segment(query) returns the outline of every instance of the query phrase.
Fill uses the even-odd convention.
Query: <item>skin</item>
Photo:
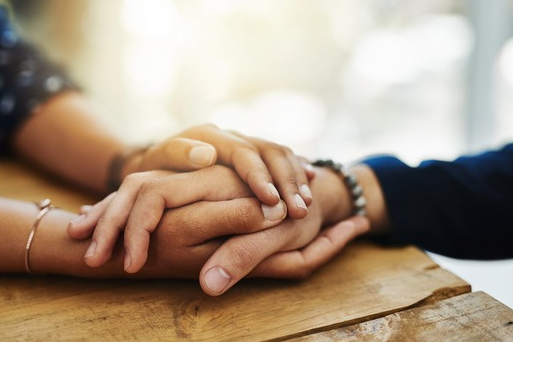
[[[133,207],[130,201],[150,185],[134,186],[143,183],[132,173],[141,173],[164,169],[176,172],[189,172],[218,163],[233,168],[255,196],[269,207],[282,208],[285,201],[290,218],[304,218],[307,214],[307,206],[312,200],[310,189],[307,185],[311,174],[305,167],[305,163],[293,154],[290,149],[262,140],[243,136],[236,132],[222,130],[213,125],[203,125],[190,128],[179,134],[162,141],[137,154],[129,156],[124,162],[119,177],[123,183],[121,191],[102,202],[102,210],[94,209],[98,224],[92,242],[100,246],[99,259],[94,258],[95,249],[88,250],[86,262],[95,267],[106,262],[116,239],[115,233],[124,230],[126,221],[113,215],[128,215]],[[107,182],[110,163],[115,157],[133,149],[107,132],[112,127],[98,117],[90,103],[80,93],[68,92],[54,97],[47,102],[19,128],[12,142],[13,151],[21,157],[64,179],[96,193],[106,195],[108,191]],[[133,260],[134,255],[126,255],[126,267],[134,273],[142,266],[141,261]],[[68,229],[77,238],[84,238],[83,232],[77,227]],[[197,199],[185,198],[180,205],[184,205]],[[201,192],[210,190],[206,187]]]
[[[75,238],[88,238],[94,230],[92,241],[85,255],[86,263],[92,267],[102,266],[109,261],[122,230],[124,230],[125,254],[124,269],[127,273],[136,273],[144,266],[148,255],[150,236],[156,229],[166,209],[173,209],[181,206],[198,202],[228,201],[232,199],[254,197],[250,190],[234,171],[222,166],[218,165],[185,174],[167,171],[152,171],[134,174],[127,177],[119,191],[88,210],[85,214],[70,223],[68,227],[69,235]],[[270,226],[279,223],[286,217],[287,211],[284,201],[279,201],[275,206],[257,205]],[[200,215],[195,219],[207,219],[209,215]],[[240,227],[244,223],[240,220],[233,220]],[[245,213],[244,218],[250,218],[252,213]],[[118,203],[122,204],[121,208],[111,207]],[[248,232],[240,229],[235,233]]]
[[[144,267],[135,274],[142,276],[148,274],[152,264],[152,250],[159,240],[179,240],[175,244],[180,250],[197,243],[196,248],[208,244],[213,244],[215,240],[205,240],[207,231],[214,231],[214,226],[207,228],[206,222],[220,223],[223,219],[237,227],[235,236],[211,246],[214,251],[187,266],[191,275],[198,273],[201,286],[206,293],[213,296],[221,295],[243,278],[257,276],[285,278],[304,278],[338,254],[347,243],[359,235],[368,232],[371,225],[373,234],[384,234],[389,232],[389,223],[383,195],[376,176],[366,165],[359,165],[352,169],[362,187],[367,201],[367,217],[350,217],[352,209],[350,196],[341,178],[335,173],[327,169],[316,168],[310,186],[314,196],[307,217],[302,219],[287,219],[281,223],[252,233],[247,233],[243,224],[254,218],[246,207],[232,220],[222,216],[222,212],[237,199],[226,202],[216,202],[224,208],[215,213],[207,212],[210,207],[216,207],[214,202],[197,202],[184,207],[166,209],[156,229],[152,230],[152,239]],[[169,173],[160,173],[164,175],[150,186],[160,185],[158,189],[152,188],[146,192],[153,202],[147,201],[145,209],[151,210],[157,199],[172,203],[179,193],[172,189],[185,186],[184,175],[177,176]],[[130,214],[128,225],[145,225],[146,215],[140,212]],[[230,187],[223,174],[214,176],[214,183],[221,187]],[[93,214],[82,218],[91,230],[96,222]],[[216,173],[215,168],[199,170],[196,175]],[[197,209],[193,218],[185,216],[186,210]],[[182,218],[168,218],[178,213]],[[200,236],[199,240],[188,240],[194,236]],[[193,233],[181,233],[193,229]]]
[[[162,141],[126,161],[120,174],[121,181],[131,173],[154,170],[192,171],[218,163],[234,168],[262,202],[269,205],[278,204],[281,193],[289,206],[291,218],[304,217],[306,213],[306,204],[311,202],[311,195],[301,190],[309,183],[304,167],[288,148],[258,139],[245,137],[235,132],[222,130],[210,124],[189,128],[177,135]],[[80,93],[68,92],[54,97],[47,102],[18,129],[12,144],[16,154],[71,182],[104,195],[109,191],[106,186],[110,162],[115,156],[132,148],[108,132],[114,128],[96,114],[92,105]],[[297,194],[302,198],[302,202],[296,204]],[[276,188],[280,189],[280,193],[275,192]]]
[[[184,199],[170,198],[180,192],[164,193],[156,190],[169,184],[158,178],[151,178],[129,175],[141,170],[150,172],[155,169],[176,186],[185,178],[176,173],[200,168],[192,163],[191,153],[195,147],[213,147],[182,134],[163,141],[125,162],[121,175],[132,199],[140,200],[138,211],[131,207],[125,224],[138,231],[149,232],[147,259],[139,272],[127,273],[123,270],[129,247],[121,235],[116,239],[109,260],[102,267],[92,268],[82,259],[94,240],[77,227],[78,215],[57,209],[51,210],[41,221],[31,248],[31,269],[37,272],[89,277],[200,277],[201,288],[210,295],[220,295],[245,276],[304,277],[336,255],[347,242],[369,229],[369,222],[373,223],[373,229],[379,231],[385,220],[375,217],[383,207],[379,203],[369,202],[369,217],[349,217],[351,208],[349,195],[340,178],[327,169],[307,170],[299,159],[288,149],[256,139],[249,140],[236,133],[223,131],[211,125],[192,129],[192,137],[210,140],[217,152],[204,163],[211,166],[216,162],[231,167],[234,171],[219,166],[194,172],[201,177],[188,183],[197,187],[197,196]],[[54,97],[20,128],[12,143],[17,154],[72,182],[99,193],[106,193],[106,178],[112,157],[130,148],[106,132],[108,126],[94,114],[85,99],[75,92]],[[37,214],[37,208],[33,204],[0,198],[0,212],[7,217],[0,222],[0,272],[24,272],[23,254],[30,228]],[[84,209],[86,215],[98,210],[95,221],[112,220],[105,212],[112,207],[121,207],[119,191],[103,200],[104,207]],[[366,173],[367,167],[355,170],[369,200],[373,200],[381,192],[372,192],[380,187],[372,182],[372,172]],[[146,227],[137,221],[143,219],[140,209],[164,199],[164,204]],[[290,218],[277,217],[267,220],[262,204],[272,207],[284,203]],[[291,192],[282,203],[269,186],[261,162],[265,165],[270,178],[275,178],[281,192]],[[291,200],[298,206],[296,194],[306,197],[304,215],[291,215]],[[218,151],[227,147],[231,140],[235,145],[228,154]],[[208,191],[223,188],[235,190],[228,194]],[[308,178],[312,178],[308,192],[300,192],[301,186],[309,183]],[[176,233],[178,226],[184,230],[194,230],[195,234]],[[198,236],[199,240],[189,240],[183,236]],[[139,187],[129,186],[125,182],[140,183]],[[76,240],[67,234],[74,231]],[[230,171],[223,176],[223,169]]]
[[[256,269],[272,274],[277,277],[291,277],[295,272],[298,278],[306,277],[313,271],[339,253],[340,249],[325,249],[334,239],[326,241],[327,236],[319,232],[331,225],[335,226],[334,233],[342,234],[341,228],[337,228],[339,221],[346,220],[355,224],[356,234],[347,238],[346,243],[357,236],[368,231],[372,225],[372,234],[387,234],[390,228],[384,197],[378,181],[372,170],[365,165],[360,165],[352,169],[362,187],[367,200],[366,217],[349,217],[352,209],[350,196],[340,176],[327,169],[316,169],[316,174],[311,183],[314,198],[307,217],[301,220],[288,219],[278,226],[255,233],[235,236],[219,247],[203,266],[200,273],[200,285],[206,293],[213,296],[221,295],[241,279]],[[304,265],[302,260],[296,258],[291,252],[299,249],[306,246],[303,258],[309,261],[311,265]]]
[[[323,197],[322,204],[313,203],[314,217],[271,222],[265,218],[260,201],[252,196],[243,197],[245,189],[241,180],[229,168],[215,167],[198,171],[198,182],[222,181],[224,171],[229,171],[228,179],[240,185],[236,187],[237,192],[231,200],[201,201],[165,211],[157,229],[152,234],[147,262],[140,272],[133,274],[123,272],[124,248],[122,238],[117,242],[111,259],[100,268],[91,268],[83,262],[82,257],[90,243],[90,239],[77,240],[69,237],[66,231],[68,223],[78,215],[59,209],[52,209],[41,221],[30,251],[30,268],[35,273],[58,274],[84,277],[107,278],[196,278],[218,249],[227,248],[232,249],[237,244],[226,236],[241,234],[246,237],[255,236],[264,231],[281,243],[272,247],[280,250],[256,263],[245,276],[292,278],[302,278],[340,252],[346,243],[369,228],[368,220],[363,217],[351,218],[321,230],[319,224],[333,222],[342,202],[331,202]],[[9,243],[0,247],[0,271],[5,272],[24,273],[24,247],[29,228],[37,214],[36,206],[29,203],[0,198],[0,209],[7,218],[0,219],[0,239]],[[315,177],[314,186],[334,178],[334,173],[324,173]],[[245,258],[245,251],[236,257]],[[249,263],[238,258],[236,262]],[[302,235],[296,236],[296,231]]]

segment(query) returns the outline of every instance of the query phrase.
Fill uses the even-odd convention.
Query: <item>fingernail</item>
[[[307,197],[312,199],[312,194],[310,188],[305,184],[304,184],[300,186],[300,188],[301,192]]]
[[[304,165],[306,172],[308,172],[314,174],[315,172],[314,166],[309,163],[307,163]]]
[[[294,198],[295,202],[296,203],[298,207],[302,208],[307,209],[307,207],[301,196],[299,194],[295,194]]]
[[[132,262],[131,255],[127,252],[125,252],[124,267],[124,271],[126,271],[126,273],[132,264]]]
[[[279,198],[280,196],[278,191],[276,187],[271,183],[269,183],[268,186],[270,190],[271,193]]]
[[[262,205],[262,209],[265,219],[271,221],[275,221],[282,220],[286,215],[287,210],[286,209],[284,201],[280,201],[277,205],[273,206],[269,206],[264,204]]]
[[[214,148],[207,146],[197,146],[190,150],[189,157],[191,162],[196,165],[201,166],[207,166],[212,162],[215,152]]]
[[[92,242],[86,252],[84,257],[85,259],[93,257],[95,255],[96,247],[97,244],[96,241],[92,241]]]
[[[215,293],[221,293],[229,284],[232,278],[220,267],[213,267],[206,272],[204,276],[204,280],[205,284],[209,289]]]
[[[86,217],[86,215],[84,214],[82,214],[80,215],[69,223],[73,224],[77,224],[83,221]]]

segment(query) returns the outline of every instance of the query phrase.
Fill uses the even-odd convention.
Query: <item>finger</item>
[[[330,227],[324,230],[314,241],[310,243],[303,249],[273,254],[256,267],[249,275],[249,277],[297,278],[300,279],[308,277],[312,272],[326,263],[336,256],[342,251],[346,244],[358,236],[368,231],[370,227],[368,219],[360,216],[355,216]]]
[[[200,274],[200,284],[204,292],[212,296],[220,295],[226,291],[238,281],[246,275],[261,262],[273,253],[285,250],[293,242],[297,240],[299,231],[295,231],[298,226],[291,220],[286,220],[279,226],[273,229],[264,230],[259,232],[231,237],[207,260]],[[310,234],[309,230],[302,231]]]
[[[137,193],[137,197],[129,215],[124,235],[125,256],[124,261],[124,270],[129,273],[135,273],[141,269],[146,261],[150,235],[156,228],[165,209],[177,207],[205,200],[212,201],[228,200],[240,197],[250,196],[250,192],[231,170],[218,166],[214,166],[202,170],[189,173],[180,173],[154,180],[150,180],[143,183]],[[187,183],[193,183],[195,186],[186,186]]]
[[[98,218],[95,226],[91,244],[85,254],[85,262],[92,267],[98,267],[107,263],[111,257],[115,245],[120,235],[125,228],[130,212],[134,205],[139,190],[146,178],[150,177],[150,173],[136,173],[126,177],[118,190]]]
[[[204,292],[212,296],[220,295],[229,289],[242,278],[249,274],[253,269],[273,254],[280,252],[292,242],[298,240],[294,233],[298,224],[285,222],[277,228],[262,231],[252,234],[233,237],[227,241],[208,259],[200,273],[200,284]],[[303,254],[310,265],[303,270],[320,265],[330,259],[349,239],[355,237],[358,232],[368,230],[368,221],[362,217],[356,217],[328,229],[309,245]],[[269,274],[272,268],[275,274],[286,273],[292,270],[291,262],[281,273],[280,268],[270,262],[266,268]],[[285,259],[280,260],[292,259],[284,255]],[[324,253],[319,252],[324,249]],[[265,270],[265,265],[261,270]]]
[[[295,177],[302,197],[308,207],[312,202],[312,194],[308,184],[309,184],[309,179],[307,173],[306,175],[307,165],[300,162],[298,156],[294,155],[292,151],[288,148],[286,148],[285,153],[287,156],[295,173]]]
[[[303,166],[304,170],[305,170],[305,174],[308,180],[311,181],[315,176],[316,175],[314,167],[307,158],[297,155],[296,157],[300,165]]]
[[[274,182],[277,186],[280,195],[287,203],[290,217],[296,219],[305,217],[308,211],[306,207],[312,203],[312,195],[308,183],[308,179],[305,173],[304,167],[290,149],[284,146],[256,138],[246,138],[257,147],[263,160],[271,175]]]
[[[158,225],[158,230],[164,230],[166,234],[180,236],[180,242],[186,246],[198,245],[213,239],[233,235],[251,233],[263,230],[279,224],[287,215],[287,210],[284,201],[280,201],[276,206],[262,205],[257,198],[250,197],[226,201],[210,202],[201,201],[184,207],[168,210]]]
[[[241,178],[245,181],[256,196],[264,203],[270,205],[276,204],[281,198],[280,192],[267,167],[263,161],[259,152],[249,147],[236,148],[235,154],[231,158],[231,164]]]
[[[85,214],[90,210],[92,209],[93,205],[82,205],[80,208],[80,214]]]
[[[150,148],[145,152],[143,160],[140,167],[140,171],[145,171],[157,169],[163,169],[177,171],[188,171],[200,169],[215,164],[217,157],[217,153],[215,147],[207,143],[183,137],[173,137],[158,144]]]
[[[186,131],[187,135],[196,139],[209,142],[218,150],[218,162],[234,168],[238,174],[249,186],[257,198],[267,205],[274,205],[278,203],[280,196],[267,167],[261,157],[259,150],[238,133],[231,131],[224,131],[213,125],[205,125],[191,128]]]
[[[100,217],[104,212],[115,195],[117,193],[112,193],[93,206],[82,206],[80,210],[80,215],[68,224],[67,232],[72,238],[81,240],[91,237],[94,231],[96,225]]]
[[[301,194],[300,186],[295,175],[295,171],[289,159],[284,154],[280,147],[267,150],[264,154],[264,158],[268,168],[274,179],[281,197],[285,200],[288,207],[288,215],[295,219],[299,219],[305,217],[308,212],[307,205]]]

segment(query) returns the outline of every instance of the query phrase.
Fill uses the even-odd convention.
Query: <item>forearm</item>
[[[84,255],[91,242],[91,239],[74,240],[67,233],[68,223],[78,215],[53,207],[39,222],[29,253],[29,267],[34,274],[63,275],[90,278],[196,278],[202,265],[222,243],[221,239],[210,240],[204,243],[193,245],[184,243],[181,234],[176,231],[176,219],[163,218],[159,229],[152,234],[152,241],[149,253],[149,258],[143,270],[133,275],[126,273],[123,269],[124,254],[121,238],[114,249],[112,258],[107,264],[99,268],[92,268],[85,264]],[[0,197],[0,269],[0,273],[26,273],[25,260],[25,250],[28,237],[39,211],[35,204]]]
[[[379,180],[383,189],[391,225],[388,242],[396,244],[413,244],[430,251],[459,258],[482,259],[498,259],[512,257],[513,222],[512,218],[513,188],[513,147],[509,145],[499,150],[473,156],[463,156],[451,162],[433,160],[424,162],[417,167],[410,167],[394,157],[383,156],[367,158],[366,163],[372,168]]]
[[[71,92],[58,95],[46,102],[38,112],[25,121],[16,133],[13,140],[13,148],[18,154],[57,175],[71,182],[85,187],[96,192],[107,193],[108,168],[113,157],[126,149],[125,144],[109,133],[109,127],[99,116],[95,114],[92,107],[82,95],[76,92]]]
[[[71,239],[66,232],[68,222],[77,215],[60,209],[53,208],[45,214],[38,224],[29,252],[29,267],[33,273],[39,273],[73,275],[77,276],[91,274],[84,262],[83,256],[87,246],[87,240],[79,241]],[[0,273],[26,273],[25,259],[26,244],[39,211],[37,206],[32,203],[8,199],[0,198],[0,212],[2,216],[0,220]]]

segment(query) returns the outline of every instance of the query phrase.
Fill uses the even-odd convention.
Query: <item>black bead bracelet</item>
[[[366,216],[366,207],[367,203],[363,193],[363,188],[359,185],[355,176],[344,168],[342,164],[333,161],[329,159],[325,160],[320,159],[312,162],[312,166],[328,168],[342,176],[344,184],[346,185],[352,197],[353,215],[357,215]]]

